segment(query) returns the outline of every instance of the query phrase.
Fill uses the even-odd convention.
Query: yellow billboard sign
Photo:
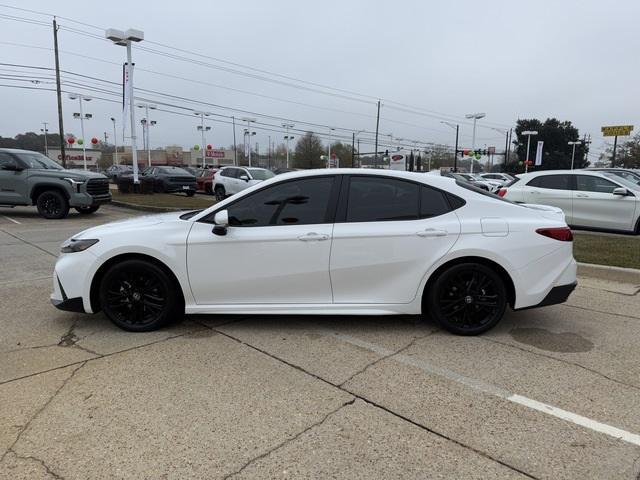
[[[602,126],[601,129],[603,136],[626,136],[630,135],[630,134],[633,129],[633,125],[621,125],[619,126]]]

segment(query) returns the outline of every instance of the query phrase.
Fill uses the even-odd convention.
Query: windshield
[[[158,171],[165,174],[184,175],[190,175],[192,174],[188,171],[184,169],[177,167],[160,167],[159,166]]]
[[[640,181],[637,181],[637,179],[631,175],[627,176],[623,174],[627,172],[600,172],[605,176],[629,188],[636,190],[640,190]]]
[[[61,170],[62,168],[59,164],[45,156],[41,154],[36,152],[30,153],[19,153],[15,154],[26,164],[27,164],[27,168],[38,169],[46,169]]]
[[[272,172],[268,170],[258,169],[254,169],[251,168],[247,169],[251,175],[252,178],[256,180],[266,180],[275,176],[276,175]]]

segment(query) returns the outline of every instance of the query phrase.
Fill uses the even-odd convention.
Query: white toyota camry
[[[119,327],[133,331],[153,330],[186,314],[325,314],[354,315],[421,314],[432,317],[451,333],[470,335],[484,332],[499,322],[509,304],[515,310],[564,302],[576,285],[576,265],[572,252],[572,236],[560,209],[548,206],[515,204],[453,179],[416,173],[357,169],[295,171],[268,180],[201,211],[146,216],[87,229],[65,242],[55,268],[52,303],[60,309],[89,313],[102,312]]]

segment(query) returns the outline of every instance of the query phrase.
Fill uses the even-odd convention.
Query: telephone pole
[[[59,133],[60,139],[61,159],[63,168],[66,168],[66,160],[65,143],[63,121],[61,90],[60,69],[59,62],[58,39],[57,35],[58,29],[56,19],[54,16],[53,23],[54,47],[55,63],[56,83],[57,99],[58,113]]]
[[[376,127],[375,138],[375,142],[374,163],[376,169],[378,165],[378,137],[379,129],[380,107],[380,100],[378,100],[377,105],[377,112]]]

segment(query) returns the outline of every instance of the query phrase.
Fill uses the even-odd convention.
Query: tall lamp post
[[[248,157],[248,166],[250,167],[252,166],[251,151],[251,137],[256,135],[256,131],[252,131],[248,128],[244,128],[244,135],[245,153]]]
[[[206,112],[194,112],[194,115],[199,116],[201,121],[201,124],[197,126],[197,130],[201,132],[201,140],[202,162],[202,168],[205,168],[206,145],[205,138],[205,132],[210,131],[212,127],[204,125],[204,117],[210,114]]]
[[[151,126],[156,126],[157,122],[151,120],[149,114],[149,109],[154,110],[158,107],[154,104],[141,103],[136,106],[139,108],[144,108],[146,114],[143,125],[143,129],[144,141],[146,145],[147,155],[147,162],[148,166],[151,166],[150,141],[149,136],[149,131]]]
[[[248,140],[248,166],[250,167],[252,166],[251,153],[251,140],[250,136],[257,134],[254,132],[249,133],[251,134],[246,133],[251,130],[251,124],[252,122],[256,122],[256,118],[251,118],[245,117],[240,119],[247,122],[247,128],[245,131],[245,135],[249,135]]]
[[[473,119],[473,124],[472,145],[472,149],[475,153],[476,130],[476,124],[477,120],[485,117],[487,115],[484,113],[471,113],[464,116],[468,119]],[[474,167],[474,157],[472,157],[471,162],[470,173],[474,174],[473,173]]]
[[[69,99],[74,100],[78,99],[79,103],[80,112],[73,114],[74,118],[80,119],[81,125],[82,144],[83,154],[83,162],[84,170],[87,170],[86,149],[86,143],[84,125],[84,119],[88,120],[92,118],[92,114],[84,114],[83,109],[83,101],[91,101],[91,97],[79,94],[71,93],[69,95]]]
[[[124,107],[129,109],[130,117],[131,138],[132,152],[133,180],[135,185],[139,183],[139,174],[138,170],[136,136],[135,110],[133,107],[134,103],[133,70],[132,55],[131,48],[132,42],[140,42],[144,40],[144,34],[141,30],[131,29],[124,31],[111,28],[105,31],[105,37],[117,45],[126,47],[127,56],[128,90],[128,104]]]
[[[527,141],[527,149],[526,154],[525,169],[525,173],[529,172],[528,171],[529,160],[530,146],[530,142],[531,136],[539,135],[537,131],[523,131],[522,134],[523,135],[527,136],[528,140]]]
[[[118,152],[117,139],[116,120],[114,117],[110,117],[113,124],[114,138],[114,150],[115,148],[114,155],[114,165],[115,165],[119,164],[118,159]]]
[[[574,162],[576,145],[581,145],[582,143],[582,141],[569,141],[568,144],[572,146],[571,168],[572,171],[574,168]]]
[[[295,137],[289,135],[289,128],[292,128],[296,125],[289,123],[282,124],[282,125],[286,130],[286,134],[284,138],[286,142],[286,168],[289,168],[289,140],[291,140]]]
[[[47,128],[48,122],[42,122],[42,123],[44,127],[43,129],[39,129],[44,133],[44,140],[45,152],[45,156],[48,156],[48,145],[47,138],[48,130]]]

